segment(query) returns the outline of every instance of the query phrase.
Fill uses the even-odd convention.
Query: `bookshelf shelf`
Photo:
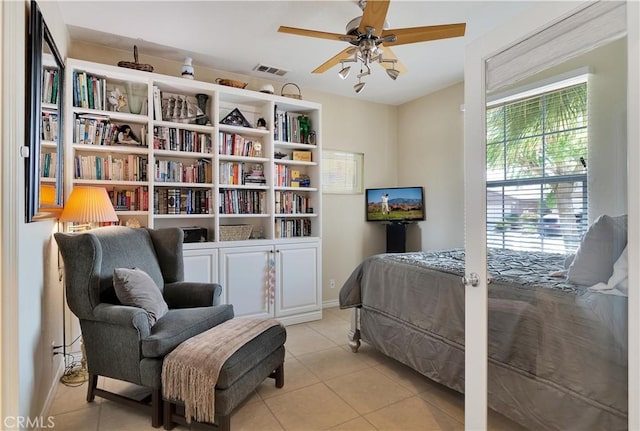
[[[172,158],[172,157],[177,158],[204,158],[209,159],[213,158],[213,154],[209,153],[195,152],[180,151],[168,150],[164,150],[154,149],[153,151],[156,156]]]

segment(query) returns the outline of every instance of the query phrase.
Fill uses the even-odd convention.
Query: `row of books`
[[[224,190],[220,191],[219,196],[220,202],[219,204],[220,214],[266,214],[266,192],[258,190],[233,190]]]
[[[218,139],[219,148],[218,149],[220,155],[231,155],[253,157],[263,157],[262,144],[261,142],[252,140],[245,138],[241,135],[234,133],[219,132]]]
[[[309,117],[303,114],[298,113],[286,112],[280,110],[276,107],[274,114],[274,140],[295,143],[308,143],[307,140],[311,125]]]
[[[154,188],[154,214],[164,215],[165,214],[209,214],[212,207],[211,196],[212,191],[208,190],[184,188]]]
[[[177,151],[196,152],[211,154],[212,150],[212,140],[210,134],[203,133],[171,127],[164,127],[156,126],[153,131],[154,133],[154,149]]]
[[[58,137],[58,129],[59,119],[58,114],[54,113],[47,112],[43,112],[41,118],[41,139],[48,141],[57,141]]]
[[[277,219],[275,222],[275,228],[274,233],[275,238],[306,237],[311,236],[312,232],[311,227],[311,219]]]
[[[100,77],[84,72],[73,71],[73,106],[76,107],[103,110],[107,110],[106,78]]]
[[[292,169],[286,165],[276,164],[274,168],[275,168],[275,185],[278,187],[310,187],[311,185],[309,179],[306,175],[302,175],[300,171],[296,169]]]
[[[147,186],[143,186],[139,187],[136,187],[131,190],[121,190],[113,189],[108,191],[112,203],[116,211],[147,211],[149,207],[149,195]]]
[[[275,191],[275,213],[280,214],[299,214],[312,212],[312,208],[310,205],[310,199],[306,196],[288,191]]]
[[[59,87],[59,79],[60,73],[59,69],[55,68],[45,68],[43,72],[42,83],[41,95],[41,99],[43,103],[53,104],[57,104],[58,99]]]
[[[44,152],[41,154],[40,165],[40,173],[41,177],[48,178],[56,178],[57,165],[58,161],[57,153],[53,152]]]
[[[76,155],[74,158],[74,170],[76,179],[110,180],[115,181],[147,181],[147,167],[148,161],[147,157],[134,155],[117,156],[109,154],[107,155]]]
[[[119,130],[119,125],[111,122],[109,118],[105,117],[100,117],[84,115],[76,115],[74,123],[73,136],[73,142],[77,144],[98,145],[112,145],[116,143]]]
[[[266,185],[266,180],[264,176],[262,164],[257,164],[253,163],[249,164],[242,162],[220,162],[219,167],[219,183],[226,185],[246,185],[250,184],[261,185]]]
[[[160,160],[156,159],[154,169],[154,177],[157,182],[173,182],[196,183],[212,183],[211,165],[209,160],[204,159],[196,160],[189,164],[180,161],[168,160]]]

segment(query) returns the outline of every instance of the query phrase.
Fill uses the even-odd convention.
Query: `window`
[[[581,82],[532,95],[521,95],[502,100],[487,107],[487,241],[488,247],[536,251],[568,253],[576,250],[587,225],[588,196],[587,189],[588,144],[587,87],[586,77]]]

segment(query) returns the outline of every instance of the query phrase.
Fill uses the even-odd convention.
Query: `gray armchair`
[[[154,428],[162,425],[163,418],[162,411],[161,376],[163,358],[183,341],[234,317],[232,305],[219,305],[222,288],[216,284],[184,282],[182,245],[183,233],[180,228],[154,229],[119,227],[105,227],[78,234],[55,233],[55,237],[64,261],[66,297],[70,309],[80,320],[89,376],[87,401],[92,402],[96,396],[130,404],[138,402],[121,395],[97,388],[97,377],[103,376],[121,380],[147,387],[151,390],[151,415]],[[113,272],[115,268],[130,268],[137,267],[148,273],[162,292],[169,311],[151,327],[144,309],[119,304],[113,286]]]

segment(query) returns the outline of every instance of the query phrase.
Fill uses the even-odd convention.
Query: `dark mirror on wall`
[[[27,55],[28,64],[27,71],[27,90],[28,100],[27,107],[28,135],[26,141],[29,147],[26,159],[26,221],[30,222],[59,216],[63,203],[63,193],[62,174],[63,157],[62,128],[64,63],[36,2],[31,0],[29,45]]]

